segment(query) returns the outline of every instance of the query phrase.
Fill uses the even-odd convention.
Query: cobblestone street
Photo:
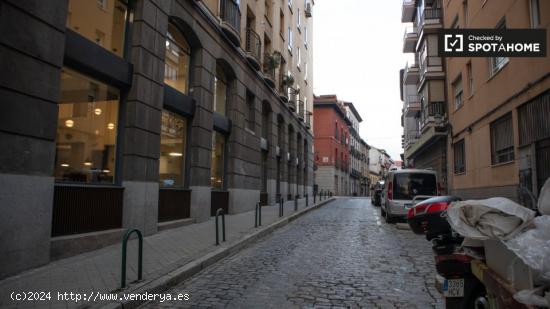
[[[415,235],[409,230],[398,230],[395,225],[387,225],[379,216],[379,209],[372,206],[369,199],[340,198],[326,206],[302,217],[241,252],[218,263],[172,289],[169,293],[190,293],[190,300],[174,303],[148,303],[145,307],[182,307],[275,308],[312,308],[439,308],[443,307],[442,297],[434,288],[434,268],[430,245],[422,236]]]

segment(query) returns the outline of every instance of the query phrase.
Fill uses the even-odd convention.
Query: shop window
[[[60,181],[90,183],[113,183],[115,172],[115,158],[118,116],[120,94],[119,90],[68,69],[64,68],[61,75],[61,95],[59,106],[56,145],[56,155],[54,172],[55,180]]]
[[[224,189],[224,165],[225,143],[225,136],[215,130],[212,134],[212,145],[211,168],[211,187],[220,190]]]
[[[495,121],[490,125],[491,137],[491,142],[492,164],[497,164],[509,162],[514,160],[514,140],[513,135],[512,114],[510,113],[506,115]]]
[[[173,24],[169,24],[166,42],[165,61],[165,66],[164,83],[185,94],[188,94],[190,55],[191,51],[188,43],[181,33]]]
[[[216,75],[214,79],[214,102],[213,111],[225,116],[227,96],[227,81],[225,73],[222,68],[218,65],[216,69]]]
[[[159,166],[159,179],[161,187],[169,187],[182,188],[184,185],[184,177],[185,157],[187,126],[187,122],[185,118],[171,112],[163,110],[162,112],[161,129],[161,138]]]
[[[124,57],[124,45],[128,12],[128,5],[127,1],[119,0],[109,0],[87,1],[69,0],[68,6],[67,23],[67,27],[115,54],[121,57]]]

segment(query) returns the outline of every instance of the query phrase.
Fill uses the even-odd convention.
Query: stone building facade
[[[278,197],[303,199],[312,194],[313,170],[311,107],[313,102],[311,70],[312,1],[235,1],[145,0],[55,1],[45,5],[39,0],[21,1],[8,0],[0,2],[0,56],[0,89],[4,110],[0,115],[0,144],[4,150],[0,156],[0,203],[3,213],[0,217],[0,278],[62,258],[117,242],[127,228],[138,228],[146,235],[183,224],[205,221],[220,207],[230,214],[253,210],[256,203],[274,204]],[[271,24],[265,18],[278,21]]]

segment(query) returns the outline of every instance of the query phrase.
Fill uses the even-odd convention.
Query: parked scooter
[[[440,196],[425,200],[415,205],[409,209],[407,219],[409,225],[414,233],[426,235],[427,240],[431,242],[434,255],[437,273],[444,278],[442,292],[445,297],[446,308],[466,309],[477,308],[485,308],[483,303],[478,300],[485,296],[485,289],[483,285],[472,273],[470,264],[473,259],[470,255],[465,254],[464,249],[462,245],[464,238],[452,230],[446,218],[446,210],[452,202],[460,200],[460,198],[449,196]],[[484,256],[481,252],[480,256]]]

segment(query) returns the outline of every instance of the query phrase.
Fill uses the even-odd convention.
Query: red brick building
[[[314,158],[317,169],[315,173],[315,183],[318,187],[318,190],[329,191],[336,195],[349,195],[349,146],[350,134],[349,129],[350,121],[347,119],[343,102],[338,100],[337,95],[323,95],[314,97],[314,150],[315,148]]]

